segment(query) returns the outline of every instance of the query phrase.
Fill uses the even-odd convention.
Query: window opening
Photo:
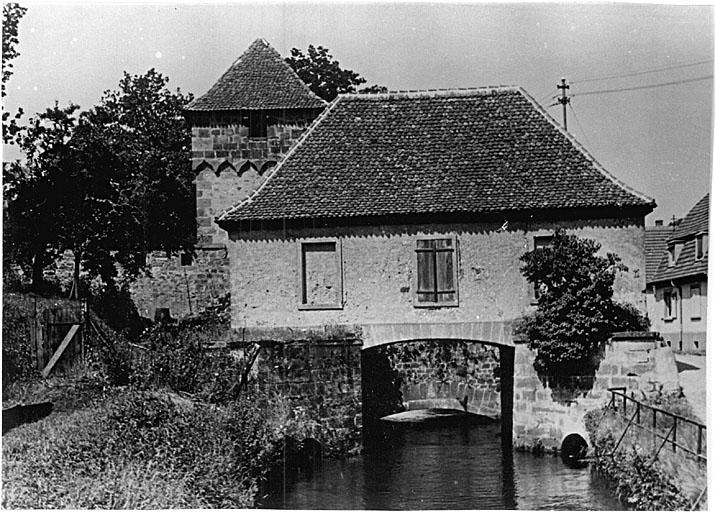
[[[300,308],[305,309],[333,309],[342,307],[342,284],[341,267],[338,241],[326,241],[302,242],[300,249]]]
[[[435,238],[433,239],[418,239],[416,248],[417,266],[416,305],[421,306],[435,305],[442,306],[457,305],[457,300],[455,248],[455,242],[453,238]]]

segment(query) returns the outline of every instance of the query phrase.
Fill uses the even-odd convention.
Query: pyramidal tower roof
[[[248,48],[204,95],[195,99],[185,108],[189,111],[206,111],[297,108],[323,108],[327,103],[314,94],[268,42],[259,38],[252,43]]]

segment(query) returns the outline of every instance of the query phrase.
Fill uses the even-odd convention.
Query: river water
[[[397,510],[420,509],[534,509],[567,510],[623,510],[603,479],[586,467],[574,468],[566,466],[559,457],[534,455],[502,450],[499,423],[472,425],[461,422],[434,422],[423,424],[402,424],[390,427],[389,435],[379,434],[380,442],[366,448],[364,455],[344,460],[328,460],[312,474],[298,474],[283,484],[275,483],[270,493],[261,500],[261,507],[283,509],[368,509]]]

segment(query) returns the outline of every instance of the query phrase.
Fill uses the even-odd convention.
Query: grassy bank
[[[58,413],[37,422],[19,427],[4,436],[3,451],[3,508],[130,508],[149,509],[182,507],[197,508],[240,508],[253,506],[258,483],[278,455],[276,434],[263,412],[248,398],[223,406],[197,404],[167,393],[119,388],[111,388],[85,407]]]
[[[85,335],[86,359],[69,373],[41,380],[26,346],[29,340],[21,306],[13,310],[12,322],[3,323],[3,336],[12,336],[12,351],[2,353],[4,358],[12,358],[14,373],[3,382],[3,405],[51,401],[54,405],[53,413],[44,419],[15,428],[3,436],[2,506],[6,508],[117,508],[145,509],[186,508],[253,508],[261,481],[285,457],[286,438],[298,443],[309,436],[322,442],[324,455],[346,455],[360,440],[338,435],[281,396],[258,395],[250,382],[243,382],[249,358],[226,351],[206,351],[203,346],[227,328],[226,312],[215,311],[168,326],[157,325],[145,330],[139,338],[130,340],[114,331],[99,318],[93,316],[93,326]]]
[[[635,427],[629,429],[615,452],[616,445],[627,424],[626,420],[613,410],[604,407],[587,413],[585,420],[592,443],[597,468],[613,480],[618,498],[629,508],[637,510],[690,510],[707,484],[706,465],[697,461],[695,457],[680,450],[673,452],[669,442],[659,451],[662,441],[651,434]],[[689,418],[689,407],[685,399],[672,395],[659,398],[652,405]],[[696,432],[679,426],[678,441],[692,447],[696,446]],[[665,436],[671,425],[666,424],[667,418],[658,419],[657,431]],[[707,510],[707,500],[704,496],[696,507],[700,510]]]

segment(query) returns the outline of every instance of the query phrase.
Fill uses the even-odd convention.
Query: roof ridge
[[[369,93],[365,92],[344,93],[338,95],[350,99],[384,99],[394,97],[460,97],[474,95],[475,93],[484,94],[496,91],[518,91],[519,87],[515,85],[499,85],[493,86],[489,86],[450,88],[416,89],[398,90],[390,90],[386,92]]]
[[[274,167],[266,178],[253,193],[243,200],[223,212],[218,216],[214,220],[218,223],[224,220],[235,211],[250,203],[280,170],[284,164],[289,158],[314,130],[316,127],[338,103],[342,100],[343,96],[337,96],[320,114],[308,127],[305,131],[291,147],[278,164]]]
[[[519,92],[529,101],[533,104],[540,113],[546,117],[549,122],[573,144],[594,166],[594,168],[615,184],[628,192],[649,203],[655,203],[654,199],[642,193],[631,187],[606,170],[574,136],[560,125],[523,87],[518,87]]]

